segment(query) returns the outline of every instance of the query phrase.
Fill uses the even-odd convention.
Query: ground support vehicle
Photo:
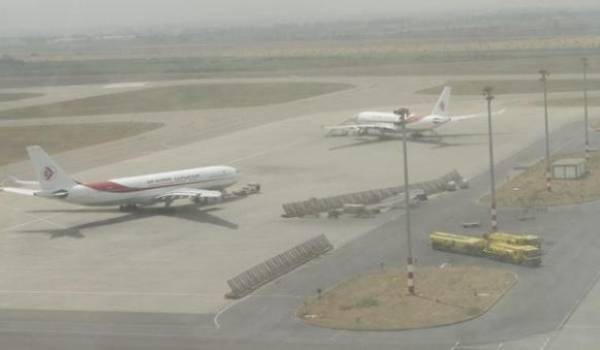
[[[534,246],[541,249],[541,241],[539,237],[535,235],[527,234],[515,234],[503,232],[495,232],[487,234],[483,236],[490,241],[507,243],[515,245],[525,245]]]
[[[487,241],[483,238],[463,235],[460,235],[442,232],[435,232],[430,235],[432,248],[437,250],[453,252],[471,255],[480,256],[484,255],[484,250],[487,245]]]
[[[527,245],[518,245],[501,242],[490,241],[486,248],[484,250],[484,254],[490,258],[515,264],[530,266],[539,266],[541,263],[541,253],[538,247]]]
[[[455,253],[477,256],[484,256],[492,259],[515,264],[530,266],[539,266],[541,263],[541,252],[540,247],[524,243],[528,243],[522,235],[520,240],[506,241],[511,235],[498,235],[494,236],[489,234],[483,237],[479,237],[455,234],[443,232],[433,232],[430,236],[431,245],[433,249]],[[527,237],[531,239],[537,236]],[[523,244],[515,244],[515,242],[521,243]],[[530,242],[535,243],[535,240]]]

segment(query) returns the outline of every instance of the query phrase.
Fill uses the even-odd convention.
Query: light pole
[[[406,239],[408,255],[407,260],[407,282],[408,290],[411,295],[415,295],[414,268],[412,251],[411,234],[410,211],[409,175],[408,170],[408,156],[407,145],[406,122],[407,117],[410,115],[410,111],[406,108],[401,108],[393,112],[401,117],[400,121],[402,129],[403,149],[404,171],[404,182],[405,204],[405,209]]]
[[[590,151],[589,147],[588,120],[588,107],[587,84],[587,77],[588,61],[586,57],[582,57],[583,71],[583,87],[584,103],[584,107],[585,141],[585,157],[588,161],[590,157],[589,151]]]
[[[545,154],[546,162],[546,188],[548,192],[552,190],[551,186],[550,159],[550,146],[549,135],[548,118],[547,95],[547,78],[549,75],[549,71],[543,69],[538,72],[541,74],[541,80],[543,84],[544,102],[545,131],[545,143],[546,151],[545,149],[546,155]]]
[[[488,86],[483,89],[483,94],[487,102],[488,120],[488,128],[489,150],[490,171],[491,201],[491,207],[490,211],[491,219],[491,232],[496,232],[498,228],[496,203],[495,174],[494,163],[493,144],[492,121],[491,103],[494,98],[492,94],[492,87]]]

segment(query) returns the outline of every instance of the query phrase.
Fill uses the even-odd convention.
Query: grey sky
[[[146,0],[0,0],[0,20],[3,36],[18,34],[35,33],[70,34],[96,28],[113,28],[185,23],[202,25],[300,21],[339,19],[355,19],[363,17],[371,18],[381,16],[399,16],[405,14],[424,16],[429,14],[450,11],[468,14],[483,12],[482,3],[488,10],[528,8],[560,8],[581,9],[589,7],[600,8],[600,2],[596,0],[463,0],[272,0],[170,0],[166,1]]]

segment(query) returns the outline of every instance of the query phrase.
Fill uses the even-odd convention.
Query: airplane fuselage
[[[69,189],[62,191],[56,191],[52,196],[42,195],[40,196],[57,198],[75,204],[91,206],[134,205],[149,205],[159,202],[155,198],[175,189],[183,187],[206,190],[216,190],[221,191],[237,182],[239,175],[237,169],[227,166],[211,166],[206,167],[167,172],[131,177],[119,178],[101,182],[85,183],[78,183]]]
[[[407,117],[406,128],[409,131],[421,131],[432,130],[441,126],[449,122],[451,120],[448,116],[434,115],[426,115],[424,116],[411,114],[411,115]],[[376,124],[380,123],[385,124],[390,124],[397,133],[402,131],[401,116],[393,113],[379,112],[368,111],[360,113],[356,118],[357,125],[364,124]]]

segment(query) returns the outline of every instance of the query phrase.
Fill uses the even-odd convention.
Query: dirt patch
[[[482,89],[486,86],[492,86],[495,95],[506,94],[517,94],[540,93],[540,97],[543,92],[543,87],[541,82],[537,79],[531,79],[529,80],[480,80],[462,81],[464,80],[449,81],[442,85],[417,91],[417,93],[423,94],[438,95],[446,85],[452,86],[452,93],[456,95],[481,95]],[[559,80],[555,80],[549,79],[547,85],[549,93],[554,93],[578,91],[582,91],[582,81],[574,79],[570,80],[565,79]],[[592,80],[588,80],[588,91],[600,90],[600,80],[596,79]],[[558,101],[556,98],[550,100]]]
[[[523,172],[514,177],[497,189],[496,195],[497,205],[502,207],[529,208],[564,205],[583,203],[600,199],[600,153],[593,152],[586,165],[588,173],[583,179],[573,180],[552,180],[552,192],[547,192],[545,182],[546,164],[545,160],[541,160],[528,168]],[[561,159],[570,158],[585,158],[585,153],[577,153],[551,157],[551,162]],[[490,197],[487,195],[482,198],[483,202],[489,203]]]
[[[330,328],[356,330],[397,330],[430,327],[456,323],[477,317],[489,310],[517,281],[516,276],[510,271],[477,267],[450,267],[446,268],[422,267],[416,270],[416,285],[417,295],[413,296],[407,292],[405,270],[396,269],[371,273],[357,277],[342,283],[318,297],[311,297],[297,310],[297,315],[307,323]]]
[[[73,124],[65,125],[42,125],[11,127],[0,127],[0,166],[25,159],[26,157],[25,147],[34,144],[41,145],[50,153],[57,153],[132,136],[153,130],[162,126],[164,124],[156,123],[114,122],[108,123]]]
[[[548,105],[552,106],[561,107],[577,107],[583,109],[584,100],[583,97],[579,97],[561,98],[550,97],[548,100]],[[600,106],[600,97],[594,96],[592,97],[588,97],[588,106],[593,106],[595,107]],[[539,101],[534,103],[536,104],[534,105],[543,106],[543,101]],[[595,126],[596,128],[600,126],[598,122]]]
[[[249,107],[282,103],[352,88],[349,84],[301,82],[285,82],[281,83],[199,84],[162,87],[102,95],[68,101],[8,110],[0,112],[0,118],[5,119],[39,118],[75,116],[86,116],[125,113],[138,113],[204,109]]]
[[[45,94],[37,93],[0,93],[0,102],[3,102],[12,101],[30,98],[43,96]]]

